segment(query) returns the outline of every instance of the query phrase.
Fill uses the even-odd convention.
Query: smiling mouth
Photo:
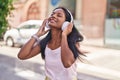
[[[56,20],[54,19],[50,19],[50,21],[48,22],[52,23],[56,23]]]
[[[50,20],[51,23],[54,23],[56,21],[54,20]]]

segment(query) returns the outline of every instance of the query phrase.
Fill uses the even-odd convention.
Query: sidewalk
[[[78,63],[78,72],[80,72],[86,74],[91,75],[102,78],[106,80],[120,80],[120,50],[110,48],[106,48],[103,44],[103,40],[102,39],[98,39],[94,40],[90,39],[91,40],[86,40],[86,41],[82,43],[82,48],[88,51],[90,53],[86,54],[87,56],[86,58],[87,62],[83,63],[79,62],[81,63]],[[84,78],[82,79],[84,80]]]

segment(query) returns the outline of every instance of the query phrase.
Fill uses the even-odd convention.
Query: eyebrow
[[[62,13],[58,12],[57,14],[64,15]],[[57,13],[53,11],[52,14],[53,14]]]

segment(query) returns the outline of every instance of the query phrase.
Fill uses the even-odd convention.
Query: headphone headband
[[[71,12],[67,9],[67,10],[71,17],[71,21],[69,22],[73,22],[73,17]]]

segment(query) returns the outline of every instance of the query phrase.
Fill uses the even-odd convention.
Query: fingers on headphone
[[[69,26],[73,27],[73,23],[71,21],[69,25]]]
[[[70,22],[68,26],[69,28],[68,29],[72,30],[73,26],[73,23]]]

